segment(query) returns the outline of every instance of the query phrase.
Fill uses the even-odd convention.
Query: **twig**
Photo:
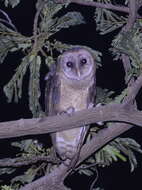
[[[45,1],[43,0],[38,0],[38,2],[36,2],[40,5],[39,6],[34,19],[33,31],[34,41],[33,49],[36,50],[37,46],[37,39],[38,35],[37,37],[38,33],[38,21],[40,13],[43,8],[45,4]]]
[[[0,12],[5,16],[6,20],[2,19],[0,19],[0,21],[7,24],[12,27],[16,32],[17,30],[15,26],[12,22],[7,13],[6,13],[2,10],[0,8]]]
[[[49,155],[50,156],[41,156],[43,155],[39,156],[27,157],[25,158],[23,157],[11,159],[0,159],[0,167],[19,167],[29,165],[34,164],[38,162],[45,161],[43,162],[58,163],[57,160],[56,160]]]

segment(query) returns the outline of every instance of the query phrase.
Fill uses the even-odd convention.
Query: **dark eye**
[[[69,61],[66,63],[67,67],[72,68],[73,66],[73,62]]]
[[[84,57],[84,59],[81,59],[80,63],[82,64],[80,65],[83,65],[87,63],[87,61]]]

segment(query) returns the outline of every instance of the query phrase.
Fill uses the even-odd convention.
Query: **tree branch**
[[[116,123],[107,128],[101,130],[95,135],[94,136],[91,140],[82,146],[78,163],[76,164],[78,165],[86,159],[91,155],[94,153],[106,144],[112,140],[117,137],[121,134],[130,129],[134,126],[131,125],[122,123],[123,124]]]
[[[73,3],[77,3],[75,4],[90,6],[100,8],[110,9],[111,10],[118,11],[126,13],[129,13],[129,8],[124,6],[114,5],[110,3],[102,3],[90,1],[78,0],[71,0],[68,2]],[[60,3],[64,3],[67,1],[65,0],[55,0],[55,2]]]
[[[24,186],[25,187],[20,188],[20,190],[48,190],[46,189],[51,190],[56,190],[54,189],[61,190],[66,190],[68,189],[64,186],[63,182],[68,173],[68,171],[67,173],[68,167],[63,164],[61,164],[61,165],[53,170],[50,174],[46,175],[31,183]]]
[[[68,129],[75,128],[80,126],[98,122],[101,121],[116,121],[125,122],[141,126],[142,120],[142,112],[134,109],[127,109],[132,107],[128,103],[129,102],[136,98],[135,97],[142,85],[142,75],[140,75],[133,85],[130,86],[126,101],[124,104],[110,104],[103,106],[98,107],[84,110],[73,113],[72,116],[66,115],[61,115],[44,118],[32,119],[22,119],[15,121],[5,122],[1,122],[0,125],[0,137],[1,139],[13,137],[17,137],[29,135],[43,134],[48,133],[59,131],[66,129]],[[126,105],[127,102],[127,106]]]
[[[24,157],[9,159],[5,158],[6,159],[0,159],[0,167],[19,167],[29,165],[34,164],[38,162],[45,161],[43,162],[53,163],[57,164],[58,163],[57,158],[54,158],[50,156],[52,155],[47,156],[41,155],[39,156],[28,157],[24,158]]]
[[[129,0],[129,15],[127,23],[123,29],[122,31],[127,33],[133,26],[136,20],[137,16],[137,12],[139,7],[138,4],[138,0],[132,1],[134,0]]]
[[[100,121],[114,121],[125,122],[140,126],[141,126],[142,120],[142,112],[135,109],[132,109],[131,106],[130,102],[135,99],[136,96],[138,92],[142,85],[142,75],[140,75],[136,81],[129,87],[128,88],[128,93],[124,103],[122,104],[110,104],[89,109],[83,110],[76,112],[73,113],[72,116],[67,115],[49,116],[51,117],[32,119],[22,119],[15,121],[5,122],[1,122],[0,125],[0,137],[1,139],[13,137],[17,137],[29,135],[43,134],[48,133],[59,131],[66,129],[69,129],[78,127],[83,125],[87,125],[92,123],[96,123]]]
[[[76,112],[71,116],[66,115],[60,116],[55,116],[49,117],[42,119],[21,119],[16,121],[4,122],[0,123],[0,138],[2,139],[7,138],[24,136],[29,135],[43,134],[48,133],[65,130],[78,127],[83,125],[87,125],[92,123],[96,123],[100,121],[114,121],[125,122],[140,126],[141,126],[142,120],[142,113],[141,111],[133,110],[126,108],[125,105],[115,104],[109,104],[109,105],[97,107],[96,108],[88,109]]]

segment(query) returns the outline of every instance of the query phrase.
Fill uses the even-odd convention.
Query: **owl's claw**
[[[89,103],[88,108],[89,109],[93,108],[94,106],[94,104],[93,103]]]
[[[70,116],[72,116],[72,115],[75,111],[74,107],[69,107],[67,110],[67,114]]]
[[[75,109],[73,107],[69,107],[68,109],[67,107],[67,110],[60,112],[59,115],[63,115],[68,114],[66,115],[72,116],[73,112],[75,112]]]

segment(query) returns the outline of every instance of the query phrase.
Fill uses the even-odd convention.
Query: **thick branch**
[[[59,131],[66,129],[68,129],[75,128],[80,126],[98,122],[101,121],[116,121],[125,122],[141,126],[142,120],[142,112],[140,111],[128,109],[128,106],[125,110],[125,106],[117,104],[109,104],[109,105],[97,107],[95,108],[84,110],[77,112],[73,113],[72,117],[67,115],[49,117],[42,119],[21,119],[16,121],[4,122],[0,123],[0,137],[1,139],[6,138],[23,136],[28,135],[32,135],[49,133]]]
[[[19,189],[22,190],[48,190],[46,189],[51,190],[56,190],[54,189],[61,190],[66,190],[68,189],[64,186],[63,182],[67,174],[68,167],[63,164],[61,164],[61,165],[53,170],[50,174],[46,175],[43,177],[42,177],[35,181],[27,185],[26,185],[22,188]]]
[[[129,13],[129,8],[124,6],[114,5],[110,3],[102,3],[90,1],[78,0],[70,0],[70,3],[74,3],[82,5],[90,6],[100,8],[110,9],[111,10],[123,12],[125,13]],[[59,3],[63,3],[67,1],[65,0],[54,0]]]
[[[141,126],[142,120],[142,112],[131,108],[131,103],[129,102],[136,98],[135,97],[142,85],[142,75],[140,75],[136,81],[129,88],[128,94],[124,104],[109,104],[105,106],[102,106],[73,113],[72,116],[65,115],[61,115],[44,118],[40,119],[41,118],[35,119],[22,119],[15,121],[5,122],[1,122],[0,125],[0,138],[6,138],[23,136],[28,135],[42,134],[59,131],[66,129],[74,128],[80,126],[98,122],[101,121],[116,121],[125,122]]]
[[[138,111],[134,109],[130,109],[129,108],[128,100],[133,100],[141,87],[142,83],[142,76],[140,76],[135,82],[132,86],[129,87],[129,93],[127,97],[127,107],[125,101],[123,105],[119,104],[111,104],[81,111],[73,113],[72,116],[64,115],[54,116],[41,119],[40,118],[36,119],[21,119],[17,121],[4,122],[0,123],[0,138],[6,138],[23,136],[28,135],[42,134],[59,131],[66,129],[69,129],[101,121],[116,121],[125,122],[141,126],[142,120],[142,112]],[[131,104],[130,107],[131,108]]]
[[[122,31],[127,33],[132,27],[133,29],[133,26],[135,22],[136,21],[138,8],[139,8],[137,0],[133,1],[134,0],[129,0],[129,15],[127,23],[123,29],[124,30]]]
[[[124,124],[122,124],[116,123],[111,126],[105,129],[99,131],[93,138],[93,139],[88,142],[89,143],[84,144],[81,150],[79,160],[77,164],[77,165],[79,164],[86,159],[91,155],[94,153],[107,143],[117,137],[121,134],[130,129],[134,126],[127,124],[122,123]]]

